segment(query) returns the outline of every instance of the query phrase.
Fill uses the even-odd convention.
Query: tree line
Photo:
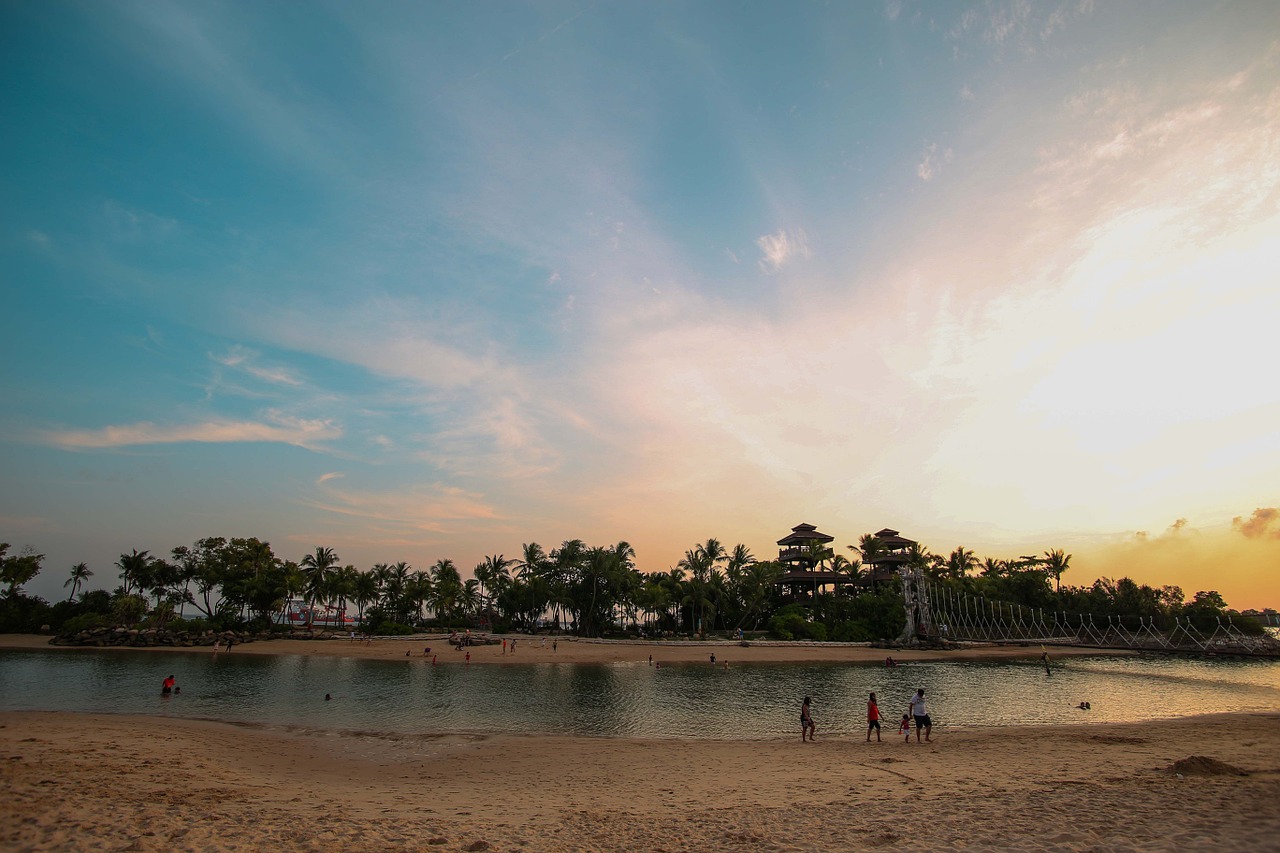
[[[727,548],[714,537],[692,547],[668,570],[644,574],[635,568],[636,550],[626,541],[595,547],[575,538],[547,551],[536,542],[522,544],[519,556],[487,555],[465,578],[451,559],[441,559],[423,570],[404,562],[376,564],[364,570],[343,562],[333,548],[319,546],[296,561],[280,558],[268,543],[254,538],[209,537],[175,548],[163,557],[133,549],[114,563],[120,584],[112,591],[83,589],[94,574],[83,562],[72,567],[64,584],[69,598],[52,605],[19,590],[42,570],[43,556],[30,551],[8,557],[8,543],[0,543],[0,581],[7,585],[0,614],[0,631],[21,631],[100,624],[164,626],[194,620],[211,627],[277,624],[289,601],[304,601],[308,622],[320,607],[353,614],[361,630],[404,634],[423,627],[566,631],[589,637],[632,630],[652,635],[768,630],[775,637],[861,641],[894,638],[906,620],[896,576],[880,579],[871,571],[887,552],[883,541],[868,533],[842,555],[825,546],[809,546],[805,562],[819,571],[834,572],[843,583],[805,589],[778,585],[788,565],[756,558],[744,544]],[[917,543],[903,553],[906,565],[959,592],[1049,610],[1100,615],[1141,615],[1170,622],[1179,615],[1206,618],[1228,612],[1217,591],[1198,592],[1188,603],[1177,586],[1151,587],[1128,579],[1100,579],[1087,587],[1061,586],[1072,556],[1059,549],[1010,559],[980,558],[962,546],[944,557]]]

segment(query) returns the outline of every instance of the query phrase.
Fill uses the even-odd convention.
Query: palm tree
[[[979,563],[973,551],[958,546],[946,559],[945,572],[948,577],[956,579],[962,579],[967,576],[969,572],[977,569]]]
[[[331,579],[330,594],[337,600],[340,620],[345,618],[347,601],[355,595],[357,582],[360,577],[360,573],[355,566],[349,564],[334,572]]]
[[[516,559],[513,564],[517,571],[517,576],[529,590],[529,612],[536,610],[535,595],[536,591],[534,580],[543,576],[544,568],[547,564],[548,558],[542,546],[535,542],[522,544],[521,558]]]
[[[448,559],[441,559],[436,562],[430,570],[433,586],[432,603],[437,614],[450,618],[456,615],[459,598],[464,590],[459,573],[452,560]]]
[[[863,563],[873,563],[887,552],[882,540],[874,534],[864,534],[857,545],[848,545],[848,549],[861,554]]]
[[[490,555],[474,568],[474,575],[480,586],[480,592],[491,626],[493,618],[493,604],[496,598],[510,581],[509,568],[515,561],[509,560],[503,555]]]
[[[340,561],[332,548],[317,546],[314,552],[303,557],[300,563],[304,575],[308,600],[306,627],[310,629],[312,625],[314,606],[317,599],[325,590],[329,572]]]
[[[366,606],[377,601],[379,596],[378,579],[372,570],[358,574],[354,582],[354,588],[351,594],[353,600],[359,608],[358,620],[363,627],[363,613]]]
[[[131,594],[134,589],[143,590],[149,586],[150,580],[150,568],[149,551],[138,552],[136,549],[132,549],[130,554],[121,554],[115,565],[119,568],[125,594]]]
[[[73,600],[81,584],[85,582],[87,578],[93,575],[92,571],[88,569],[87,564],[81,562],[72,567],[69,578],[64,584],[64,588],[71,586],[71,592],[67,601]]]
[[[432,583],[430,575],[427,571],[419,570],[412,573],[408,583],[408,593],[409,599],[419,623],[425,620],[425,605],[430,600],[432,593]]]
[[[851,582],[844,586],[850,586],[855,585],[861,575],[862,562],[857,559],[850,559],[841,554],[836,554],[831,559],[831,567],[832,571],[847,576]]]
[[[1055,589],[1060,592],[1060,582],[1061,576],[1069,567],[1069,563],[1072,555],[1066,554],[1061,549],[1045,551],[1043,563],[1045,567],[1045,571],[1055,579]]]
[[[458,609],[468,618],[475,614],[479,609],[483,600],[479,583],[475,578],[465,580],[460,589],[456,600]]]

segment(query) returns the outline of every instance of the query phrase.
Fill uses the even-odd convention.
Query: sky
[[[1063,583],[1086,584],[1101,576],[1220,591],[1234,608],[1280,606],[1280,7],[1276,2],[555,2],[46,2],[0,4],[0,287],[0,540],[47,555],[28,591],[57,599],[71,565],[83,561],[110,588],[117,556],[134,548],[161,555],[205,536],[258,536],[289,560],[326,546],[357,568],[404,560],[421,569],[447,557],[465,571],[489,554],[519,555],[522,543],[633,544],[641,571],[664,571],[710,536],[768,559],[793,525],[810,522],[844,546],[888,526],[944,555],[959,545],[996,559],[1060,548],[1074,556]]]

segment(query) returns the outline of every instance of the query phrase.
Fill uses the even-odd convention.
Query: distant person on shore
[[[800,714],[800,719],[802,727],[802,742],[806,740],[813,742],[816,731],[816,726],[811,715],[811,700],[809,696],[805,696],[802,703]]]
[[[1042,650],[1041,661],[1044,667],[1046,676],[1051,676],[1052,674],[1050,668],[1049,657],[1046,649],[1042,645]]]
[[[162,686],[161,695],[166,696],[171,695],[175,686],[175,679],[174,675],[170,675],[162,681]]]
[[[1087,701],[1081,701],[1076,707],[1082,710],[1091,710],[1091,704]]]
[[[871,691],[867,705],[867,719],[868,723],[867,730],[866,741],[870,743],[871,733],[874,728],[877,742],[881,742],[881,733],[880,714],[875,693]]]
[[[713,652],[710,656],[710,663],[713,668],[716,662],[716,657],[714,653]]]
[[[229,638],[226,643],[225,652],[230,653],[234,644],[234,640]]]
[[[507,654],[507,640],[505,637],[502,641],[502,654],[505,655]]]
[[[900,725],[899,733],[904,735],[904,742],[910,743],[911,723],[910,715],[904,713]]]
[[[920,742],[921,729],[924,733],[926,742],[931,742],[931,719],[927,712],[923,687],[919,688],[915,696],[909,702],[909,712],[914,718],[917,742]]]
[[[468,666],[470,661],[471,657],[471,654],[469,650],[468,650],[465,655],[465,662]]]
[[[898,665],[894,658],[891,656],[887,656],[885,660],[885,666],[890,668],[895,667]]]
[[[557,651],[558,645],[558,639],[554,639],[556,640],[553,640],[552,649],[553,647],[553,653]]]

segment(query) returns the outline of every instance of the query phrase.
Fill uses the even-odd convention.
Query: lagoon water
[[[764,739],[796,734],[800,698],[811,695],[820,735],[862,735],[867,692],[877,692],[887,734],[893,732],[915,688],[923,686],[937,727],[1037,725],[1073,722],[1101,723],[1187,716],[1202,713],[1280,711],[1280,661],[1152,657],[1060,658],[1048,678],[1038,661],[911,663],[894,669],[862,664],[742,664],[727,670],[694,663],[654,668],[641,664],[430,665],[426,660],[384,661],[299,656],[211,655],[207,651],[187,653],[0,650],[0,710],[58,710],[174,716],[331,731],[397,734],[510,733],[650,738]],[[160,681],[175,673],[182,695],[160,698]],[[1088,713],[1074,707],[1086,699],[1093,707]]]

